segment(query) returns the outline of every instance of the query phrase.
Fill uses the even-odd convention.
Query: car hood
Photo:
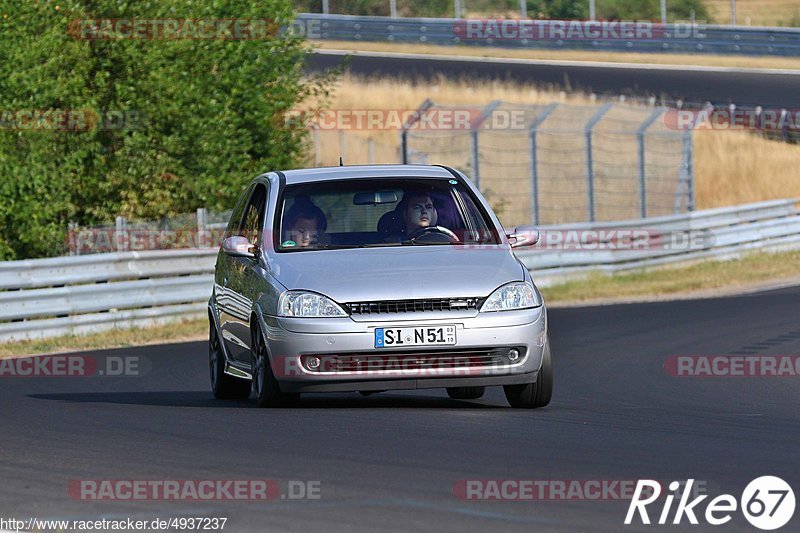
[[[523,268],[507,247],[495,246],[474,246],[470,247],[426,245],[395,247],[312,251],[274,254],[269,262],[270,270],[280,283],[289,289],[302,289],[321,293],[341,303],[364,301],[410,299],[472,297],[486,297],[502,284],[524,280]]]

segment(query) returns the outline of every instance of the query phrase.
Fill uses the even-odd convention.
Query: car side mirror
[[[243,257],[253,259],[255,259],[257,255],[257,247],[249,242],[246,237],[238,236],[233,236],[224,240],[222,248],[224,253],[232,257]]]
[[[516,226],[511,232],[507,232],[506,235],[512,248],[535,245],[539,240],[540,234],[538,229],[532,226]]]

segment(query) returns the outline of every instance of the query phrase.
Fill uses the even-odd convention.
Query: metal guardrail
[[[800,56],[800,28],[754,27],[673,23],[653,25],[652,38],[625,38],[606,34],[605,38],[588,38],[592,33],[586,33],[596,27],[589,21],[554,21],[526,20],[524,24],[537,24],[544,28],[541,33],[535,31],[534,36],[544,34],[547,38],[521,38],[514,29],[490,26],[491,21],[475,21],[471,27],[468,20],[448,18],[397,18],[370,16],[332,15],[302,13],[297,15],[297,22],[310,38],[330,40],[407,43],[548,49],[582,49],[586,50],[682,53]],[[569,38],[569,24],[580,24],[577,38]],[[565,38],[558,38],[563,28]]]
[[[517,256],[531,271],[537,283],[543,286],[585,277],[594,272],[610,274],[681,262],[709,259],[723,259],[736,257],[745,252],[757,250],[776,250],[800,248],[800,213],[797,209],[798,199],[786,199],[659,217],[602,223],[570,224],[540,227],[542,238],[536,248],[518,252]],[[628,237],[633,232],[638,232],[642,238],[638,244],[619,245],[619,232],[626,230]],[[556,247],[548,246],[547,241],[554,234],[561,243]]]
[[[0,342],[16,340],[54,337],[69,334],[83,334],[115,328],[143,327],[203,316],[213,285],[213,272],[218,248],[114,253],[20,261],[0,263]]]
[[[218,249],[201,249],[113,253],[0,263],[0,342],[96,332],[116,328],[143,327],[203,316],[212,289],[214,264]],[[787,199],[653,218],[590,224],[571,224],[541,227],[544,242],[553,233],[571,232],[578,238],[580,250],[539,248],[517,252],[518,256],[541,285],[584,276],[596,271],[611,273],[696,259],[732,257],[751,250],[800,248],[800,213],[797,208],[798,199]],[[623,230],[645,233],[656,246],[641,249],[604,249],[605,245]],[[661,237],[688,236],[699,231],[701,246],[666,248],[657,245]]]

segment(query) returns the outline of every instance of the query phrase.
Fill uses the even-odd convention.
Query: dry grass
[[[70,352],[118,348],[156,344],[160,344],[195,341],[207,338],[208,323],[207,319],[185,320],[176,324],[147,328],[125,329],[117,329],[102,333],[83,336],[67,336],[50,339],[36,340],[0,344],[0,357]]]
[[[694,134],[697,207],[702,209],[772,199],[800,196],[800,146],[767,140],[745,132],[700,130]],[[589,104],[592,100],[586,95],[561,93],[500,81],[470,83],[442,79],[431,84],[389,79],[368,79],[346,76],[340,80],[328,105],[333,109],[416,109],[427,97],[441,104],[483,105],[495,99],[522,104],[544,104],[558,101],[569,104]],[[501,138],[494,134],[484,137],[482,155],[490,164],[484,165],[483,184],[490,189],[488,196],[493,205],[500,208],[504,223],[527,222],[529,210],[529,182],[527,136],[517,134]],[[374,141],[374,163],[396,163],[400,161],[398,131],[349,131],[344,135],[345,146],[344,157],[347,164],[369,163],[368,138]],[[567,174],[582,162],[583,138],[576,137],[573,153],[562,165],[563,156],[550,155],[552,172],[564,172],[563,180],[541,202],[558,208],[560,212],[584,208],[582,201],[574,206],[563,203],[571,200],[563,192],[573,192],[575,198],[584,198],[583,185]],[[449,135],[438,137],[429,134],[419,140],[427,152],[435,155],[427,162],[447,164],[469,171],[468,140],[466,135],[455,139]],[[598,135],[594,142],[600,151],[603,142],[613,142],[620,153],[613,169],[622,174],[636,172],[635,138],[631,136]],[[339,155],[339,134],[333,130],[319,133],[321,165],[335,165]],[[615,109],[609,117],[621,124],[626,120],[641,120],[648,112],[645,106]],[[617,191],[628,182],[606,171],[597,173],[598,191],[611,189]],[[585,120],[585,112],[564,106],[565,117],[552,116],[553,121]],[[556,141],[544,133],[539,138],[546,157],[547,142]],[[634,191],[630,191],[630,217],[636,216]],[[314,164],[312,148],[309,163]]]
[[[697,206],[701,209],[733,205],[764,200],[793,197],[800,197],[800,145],[771,141],[745,132],[729,131],[697,131],[694,136],[696,175],[696,190]]]
[[[761,56],[731,56],[700,54],[667,54],[633,53],[568,50],[561,51],[528,49],[522,50],[468,46],[442,46],[418,44],[397,44],[378,42],[312,41],[314,46],[324,49],[450,55],[458,56],[487,57],[565,61],[588,61],[649,64],[709,66],[743,68],[800,69],[800,58]]]
[[[741,25],[768,26],[800,26],[800,3],[796,0],[736,0],[736,9],[737,24]],[[704,0],[710,16],[716,23],[727,24],[731,23],[730,10],[730,0]]]

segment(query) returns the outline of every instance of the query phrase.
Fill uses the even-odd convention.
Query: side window
[[[267,188],[262,184],[257,184],[244,212],[244,216],[240,226],[238,235],[245,237],[252,244],[258,246],[261,244],[261,237],[263,233],[267,194]]]
[[[241,224],[242,218],[248,199],[252,193],[253,187],[249,187],[240,197],[233,211],[229,222],[225,232],[224,238],[226,239],[232,236],[239,235],[239,229]]]

